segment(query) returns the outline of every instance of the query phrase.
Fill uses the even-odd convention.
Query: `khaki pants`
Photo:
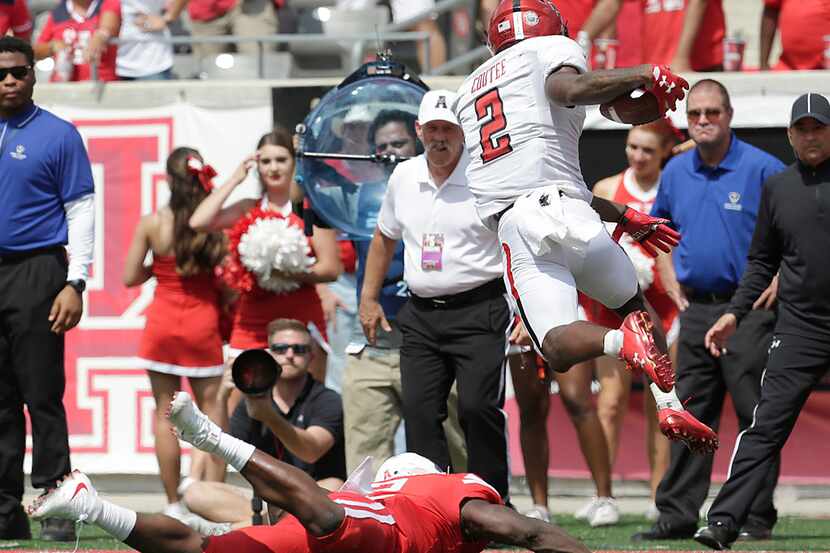
[[[206,21],[191,21],[191,33],[193,37],[225,35],[252,36],[264,36],[276,34],[278,30],[278,23],[274,6],[273,0],[239,0],[236,6],[224,14],[212,20]],[[200,61],[205,57],[214,56],[227,50],[228,45],[211,43],[193,43],[193,56]],[[256,42],[238,43],[237,51],[244,54],[256,55],[258,51],[258,46]],[[265,50],[273,49],[273,45],[266,45]]]
[[[399,351],[395,349],[385,349],[366,347],[360,354],[348,356],[343,387],[344,428],[347,469],[350,474],[367,456],[373,456],[375,469],[386,459],[394,454],[394,435],[401,421],[401,384]],[[458,394],[454,385],[450,393],[448,408],[449,416],[443,426],[447,436],[453,467],[456,472],[466,471],[466,449],[457,414]]]

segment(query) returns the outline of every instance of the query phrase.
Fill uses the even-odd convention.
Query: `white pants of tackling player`
[[[538,353],[542,354],[542,341],[550,329],[579,320],[577,289],[613,309],[621,307],[637,293],[637,279],[634,267],[622,248],[612,240],[597,214],[586,201],[565,196],[559,197],[558,188],[551,186],[522,197],[499,219],[498,234],[501,243],[505,282],[513,307],[520,315]],[[540,202],[540,198],[546,194],[547,198]]]

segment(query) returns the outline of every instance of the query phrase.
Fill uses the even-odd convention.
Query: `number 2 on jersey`
[[[478,121],[486,120],[480,128],[481,145],[482,149],[481,158],[484,163],[490,162],[512,151],[511,140],[509,134],[503,134],[497,137],[495,135],[506,129],[507,125],[503,103],[497,87],[478,97],[475,102],[475,108]]]

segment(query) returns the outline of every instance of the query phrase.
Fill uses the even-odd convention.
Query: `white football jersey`
[[[485,62],[466,79],[458,91],[458,99],[454,109],[464,132],[466,147],[471,159],[467,172],[468,184],[474,195],[479,216],[484,221],[511,205],[518,196],[537,188],[556,184],[563,194],[591,202],[592,195],[585,184],[580,170],[578,146],[586,111],[582,106],[559,106],[550,101],[545,92],[545,78],[562,66],[570,66],[582,73],[588,71],[583,49],[574,41],[562,35],[528,38],[510,47]]]

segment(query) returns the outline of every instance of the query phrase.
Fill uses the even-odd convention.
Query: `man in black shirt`
[[[310,376],[307,370],[312,359],[310,334],[301,322],[290,319],[277,319],[268,325],[269,350],[282,368],[281,375],[269,394],[262,396],[245,395],[231,416],[229,425],[231,435],[253,445],[277,459],[301,469],[308,474],[322,487],[334,491],[342,485],[346,477],[342,403],[339,394],[325,387]],[[184,490],[184,502],[190,511],[209,520],[235,523],[234,527],[250,524],[251,510],[249,502],[239,489],[218,482],[195,482]],[[213,413],[220,426],[227,427],[227,409],[222,413]],[[185,516],[184,522],[190,524],[195,519]],[[194,529],[207,533],[202,527],[195,524]],[[225,405],[220,392],[220,404]],[[227,389],[227,382],[223,382],[223,388]]]
[[[810,93],[798,98],[793,106],[788,136],[797,158],[796,164],[766,180],[745,273],[727,311],[707,332],[704,343],[715,358],[725,352],[725,345],[740,321],[777,273],[779,277],[778,307],[779,313],[753,424],[739,436],[727,480],[708,512],[708,525],[699,529],[695,536],[697,541],[714,549],[729,548],[745,521],[752,501],[762,486],[770,462],[784,445],[808,396],[830,367],[830,263],[826,254],[830,249],[830,102],[820,94]]]

